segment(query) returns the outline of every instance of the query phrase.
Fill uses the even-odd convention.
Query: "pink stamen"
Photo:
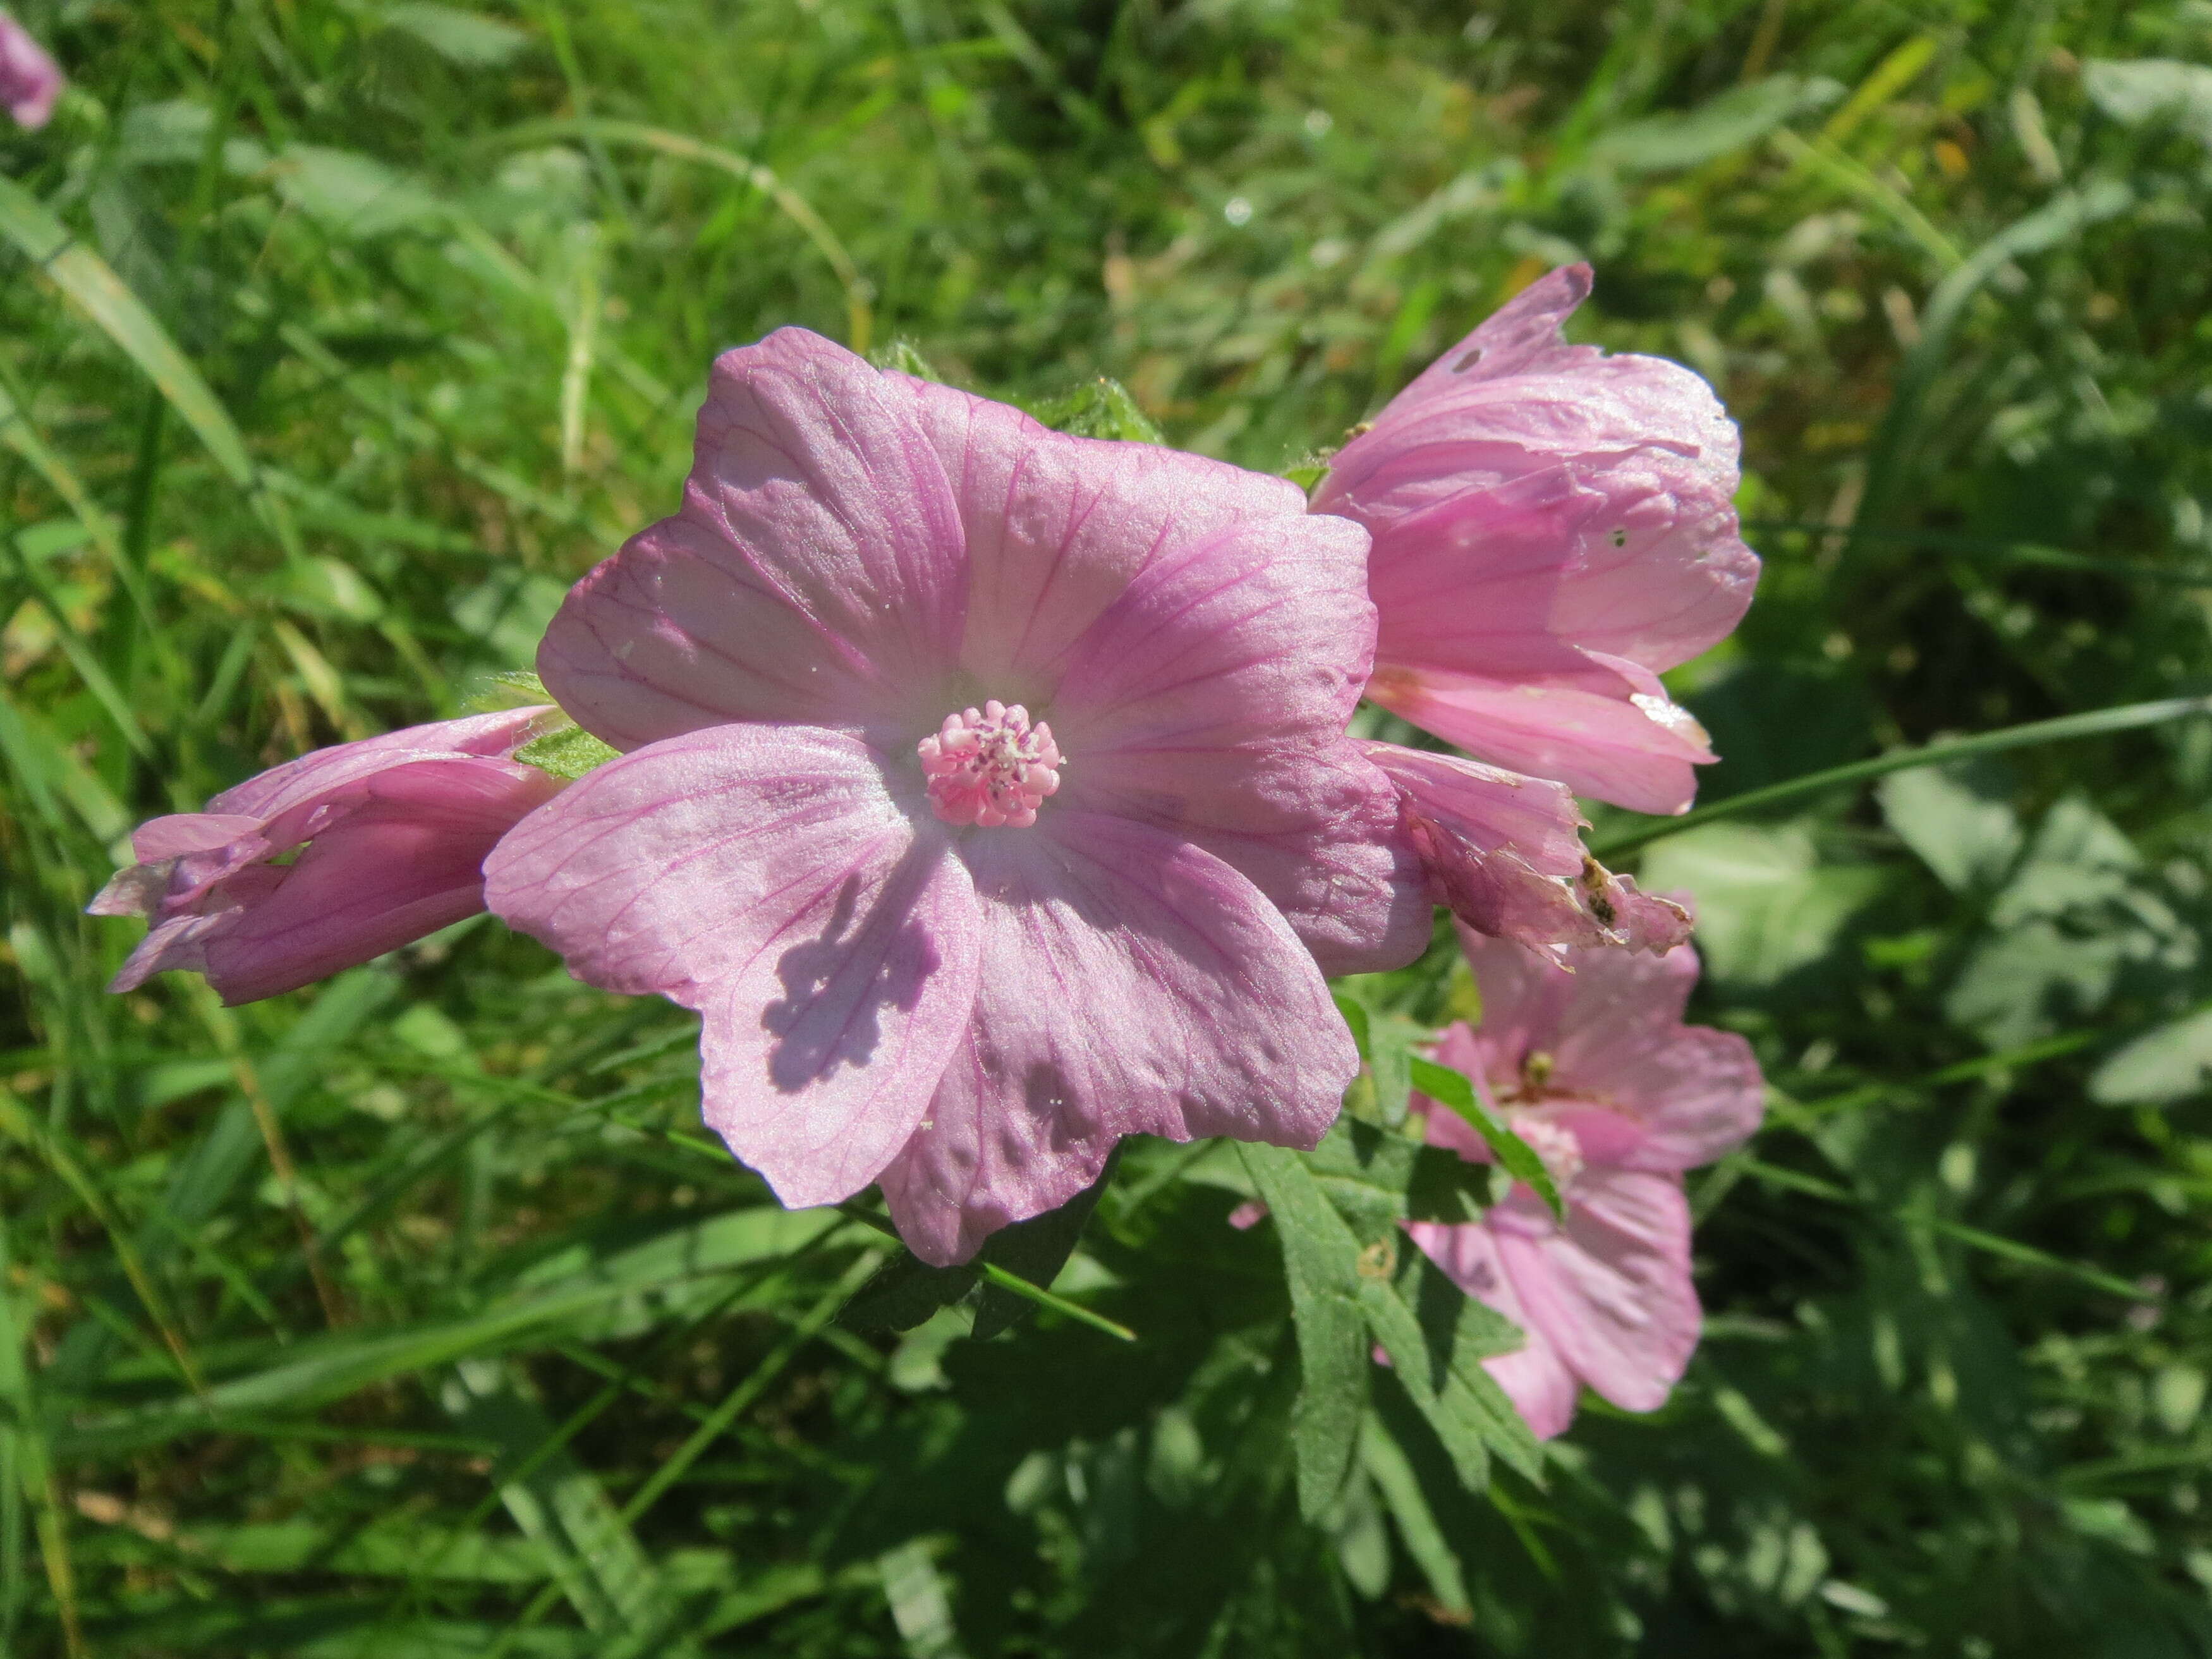
[[[946,717],[939,732],[922,738],[917,745],[933,809],[947,823],[988,827],[1026,827],[1036,823],[1038,805],[1060,787],[1060,768],[1065,763],[1046,722],[1031,726],[1025,708],[990,700],[980,709],[971,707]]]

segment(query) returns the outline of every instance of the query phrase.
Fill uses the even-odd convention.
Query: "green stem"
[[[2212,696],[2195,696],[2127,705],[2020,725],[1989,732],[1897,750],[1744,793],[1671,819],[1656,819],[1606,838],[1591,848],[1594,856],[1611,858],[1701,824],[1900,771],[1953,763],[2007,750],[2144,727],[2212,711]]]

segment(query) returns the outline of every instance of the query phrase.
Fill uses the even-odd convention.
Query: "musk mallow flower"
[[[1680,1172],[1717,1159],[1753,1133],[1763,1112],[1763,1080],[1747,1042],[1736,1035],[1681,1023],[1699,969],[1687,945],[1657,956],[1612,949],[1574,950],[1570,974],[1501,942],[1462,932],[1482,1000],[1480,1026],[1452,1025],[1438,1042],[1437,1058],[1472,1077],[1545,1163],[1564,1199],[1564,1221],[1520,1182],[1475,1223],[1409,1223],[1414,1243],[1464,1290],[1522,1327],[1523,1347],[1484,1362],[1540,1438],[1559,1434],[1571,1420],[1583,1384],[1626,1411],[1656,1410],[1685,1371],[1702,1319],[1690,1272],[1691,1221]],[[1479,1163],[1492,1160],[1488,1147],[1460,1116],[1417,1096],[1430,1139]]]
[[[155,817],[133,832],[137,863],[118,872],[88,907],[93,915],[147,916],[150,929],[107,988],[129,992],[166,969],[202,972],[227,1004],[250,1002],[297,988],[411,942],[483,909],[483,861],[497,840],[561,787],[547,772],[510,758],[556,711],[543,706],[432,723],[311,752],[214,797],[204,811]]]
[[[1640,811],[1680,812],[1695,795],[1694,766],[1715,758],[1694,719],[1672,702],[1656,676],[1705,650],[1733,630],[1753,596],[1759,562],[1741,540],[1732,501],[1738,480],[1737,432],[1705,382],[1676,363],[1565,343],[1559,328],[1590,290],[1589,268],[1577,264],[1539,280],[1440,357],[1336,454],[1313,500],[1314,511],[1352,517],[1374,535],[1369,580],[1381,622],[1370,699],[1482,760]]]
[[[878,1182],[902,1237],[930,1262],[965,1261],[995,1228],[1058,1206],[1096,1178],[1121,1135],[1227,1136],[1310,1147],[1334,1117],[1358,1059],[1322,975],[1407,963],[1425,945],[1431,913],[1398,824],[1396,791],[1345,730],[1370,669],[1375,616],[1364,586],[1365,532],[1345,520],[1309,514],[1295,485],[1168,449],[1054,434],[1011,407],[886,372],[806,331],[787,328],[714,364],[682,506],[577,584],[540,646],[539,675],[568,714],[623,754],[584,776],[499,844],[486,865],[491,909],[559,951],[579,978],[613,991],[663,994],[701,1013],[705,1117],[788,1206],[825,1204]]]
[[[0,9],[0,104],[18,125],[27,130],[40,129],[47,122],[65,82],[52,56],[6,11]]]

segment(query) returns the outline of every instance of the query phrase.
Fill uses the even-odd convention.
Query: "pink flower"
[[[1468,1293],[1510,1318],[1526,1334],[1522,1349],[1485,1362],[1540,1437],[1556,1436],[1571,1421],[1582,1383],[1626,1411],[1656,1410],[1684,1372],[1702,1319],[1690,1272],[1690,1220],[1680,1172],[1720,1158],[1753,1132],[1762,1115],[1764,1084],[1748,1044],[1739,1036],[1680,1023],[1699,963],[1687,945],[1658,957],[1603,949],[1570,952],[1573,973],[1561,972],[1501,943],[1462,936],[1484,1004],[1481,1027],[1451,1026],[1437,1047],[1437,1059],[1472,1076],[1544,1161],[1565,1200],[1563,1223],[1522,1183],[1474,1224],[1411,1223],[1416,1244]],[[1432,1141],[1488,1163],[1488,1147],[1459,1115],[1417,1097]]]
[[[1354,519],[1374,534],[1369,580],[1381,623],[1370,699],[1481,758],[1640,811],[1679,812],[1695,795],[1693,766],[1714,758],[1696,721],[1670,701],[1656,674],[1702,652],[1731,632],[1751,599],[1759,562],[1740,539],[1731,501],[1738,479],[1736,432],[1704,380],[1670,362],[1565,344],[1559,326],[1590,290],[1588,266],[1559,269],[1523,292],[1424,372],[1335,456],[1312,508]]]
[[[32,36],[5,11],[0,9],[0,103],[20,127],[33,131],[46,125],[65,82],[56,63]]]
[[[1296,486],[1167,449],[1055,434],[1012,408],[872,368],[829,341],[788,328],[716,362],[683,506],[578,584],[540,647],[539,672],[565,709],[624,756],[589,774],[501,844],[486,866],[490,908],[561,952],[580,978],[614,991],[661,994],[702,1013],[706,1119],[789,1206],[830,1203],[879,1181],[902,1237],[930,1262],[965,1261],[993,1230],[1060,1205],[1096,1178],[1121,1135],[1228,1136],[1310,1147],[1334,1115],[1358,1058],[1321,975],[1407,962],[1425,945],[1429,921],[1389,782],[1343,732],[1369,670],[1375,621],[1364,588],[1364,532],[1306,512]]]
[[[538,707],[425,725],[308,753],[215,797],[205,811],[154,818],[133,833],[139,863],[118,872],[88,908],[97,915],[145,915],[153,926],[108,988],[125,993],[166,969],[203,972],[228,1005],[252,1001],[297,988],[403,945],[483,909],[483,860],[502,835],[561,787],[543,770],[507,758],[554,710]]]

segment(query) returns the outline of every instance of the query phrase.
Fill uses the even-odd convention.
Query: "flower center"
[[[1577,1137],[1567,1125],[1517,1112],[1511,1115],[1511,1127],[1540,1159],[1558,1189],[1564,1194],[1585,1164]]]
[[[953,824],[1024,827],[1034,824],[1041,801],[1058,790],[1062,757],[1046,722],[1032,726],[1025,708],[990,700],[980,709],[971,707],[947,716],[939,732],[922,738],[917,745],[933,808],[940,818]]]

